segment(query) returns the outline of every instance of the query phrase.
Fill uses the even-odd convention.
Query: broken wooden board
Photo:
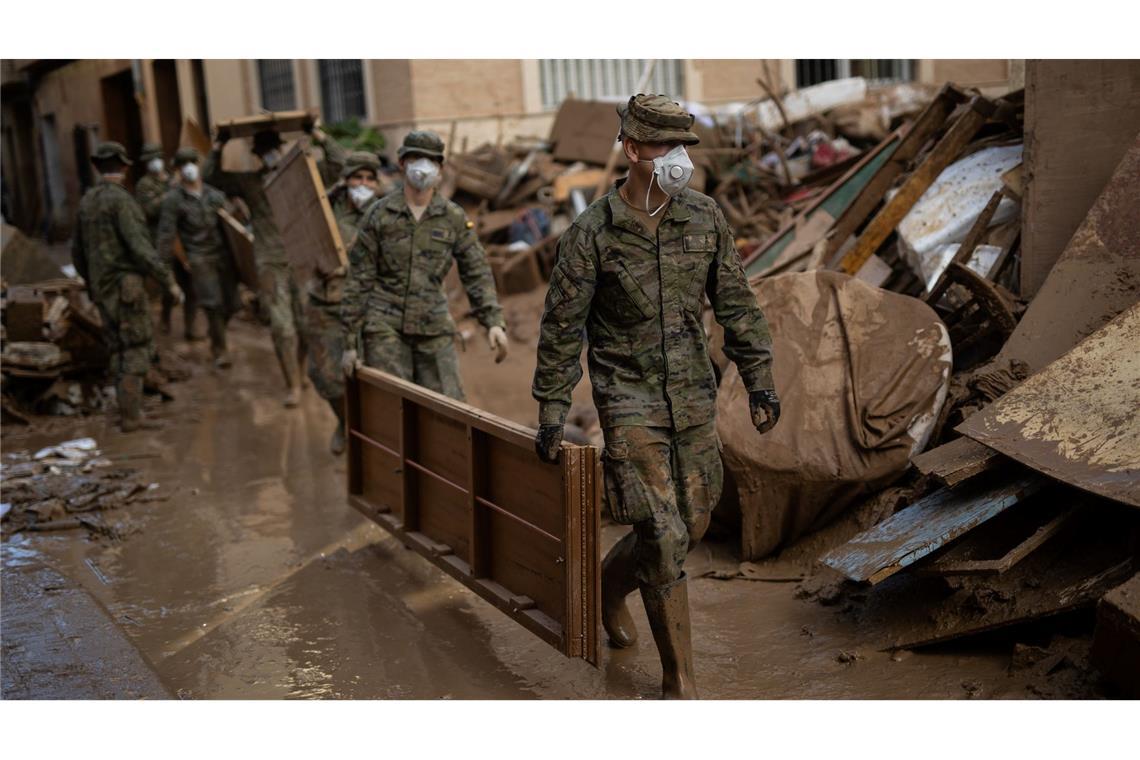
[[[315,120],[317,112],[307,110],[291,110],[293,111],[267,112],[260,114],[235,118],[215,123],[215,128],[229,130],[231,138],[250,137],[262,130],[273,129],[280,133],[302,131],[306,122]]]
[[[838,268],[846,273],[855,274],[871,254],[875,253],[891,233],[943,171],[957,158],[994,111],[994,103],[980,96],[974,96],[944,135],[934,146],[898,191],[869,223],[859,236],[854,246],[841,260]]]
[[[297,282],[304,287],[313,276],[326,277],[338,269],[347,268],[347,257],[338,226],[326,193],[316,161],[297,143],[282,160],[281,165],[265,178],[265,191],[280,232],[280,236]]]
[[[1091,651],[1091,658],[1094,664],[1123,694],[1132,698],[1140,698],[1140,572],[1129,580],[1108,592],[1100,601],[1097,608],[1097,619]]]
[[[259,291],[259,280],[254,252],[253,235],[231,214],[223,208],[219,208],[218,214],[228,249],[233,259],[236,272],[241,283],[255,292]]]
[[[348,502],[414,550],[565,655],[598,664],[600,471],[596,448],[563,443],[558,464],[545,464],[534,454],[532,430],[370,368],[360,368],[348,385]]]
[[[932,477],[943,486],[953,487],[959,483],[994,468],[1007,459],[998,452],[977,442],[966,436],[962,436],[946,444],[924,452],[912,458],[911,463],[925,476]]]
[[[1025,76],[1025,178],[1023,213],[1023,248],[1020,267],[1020,291],[1028,299],[1039,292],[1057,261],[1140,130],[1140,60],[1027,60]]]
[[[988,478],[968,483],[957,490],[942,489],[901,510],[883,522],[856,536],[849,542],[829,552],[821,558],[824,563],[853,581],[877,584],[941,548],[958,537],[989,520],[1040,490],[1045,480],[1033,473],[997,480]]]
[[[212,142],[194,118],[186,117],[183,122],[179,140],[179,148],[195,148],[200,153],[200,160],[204,161],[212,149]]]
[[[1136,304],[1070,351],[958,426],[956,430],[1034,469],[1078,488],[1140,508],[1140,350],[1140,303]]]
[[[858,159],[857,163],[831,185],[805,209],[752,253],[744,263],[746,274],[750,277],[782,271],[781,262],[790,262],[807,256],[835,225],[836,221],[856,200],[867,185],[887,163],[902,141],[902,130],[896,130],[873,149]]]
[[[556,161],[567,162],[583,161],[601,166],[606,165],[617,139],[619,128],[619,119],[615,103],[567,98],[561,103],[552,125],[549,140],[553,147],[553,157]]]
[[[1140,199],[1140,135],[1132,141],[1116,170],[1063,252],[998,356],[999,363],[1014,360],[1026,362],[1032,372],[1039,371],[1140,299],[1140,226],[1136,222]]]

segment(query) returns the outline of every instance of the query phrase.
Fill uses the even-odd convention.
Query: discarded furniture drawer
[[[558,465],[539,461],[532,448],[534,431],[371,368],[360,368],[349,384],[347,396],[349,437],[348,496],[350,504],[424,557],[567,656],[598,663],[600,474],[597,448],[563,443]]]
[[[298,143],[283,158],[279,167],[265,178],[265,190],[296,280],[304,288],[313,276],[325,277],[338,269],[347,267],[347,256],[338,225],[330,205],[316,162]]]

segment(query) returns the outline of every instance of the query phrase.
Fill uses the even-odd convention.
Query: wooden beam
[[[894,196],[869,223],[857,240],[855,245],[840,262],[839,269],[849,274],[856,274],[863,264],[881,245],[946,167],[954,161],[986,121],[993,109],[993,103],[980,96],[975,96],[943,137],[934,147]]]
[[[924,475],[931,477],[943,486],[952,487],[975,476],[993,469],[1008,459],[995,450],[989,448],[963,435],[948,443],[915,456],[910,462]]]
[[[996,212],[1004,193],[1000,189],[995,191],[971,227],[961,245],[950,262],[966,266],[975,249],[984,237],[991,221]],[[928,304],[936,304],[948,288],[950,283],[945,269],[925,299]]]

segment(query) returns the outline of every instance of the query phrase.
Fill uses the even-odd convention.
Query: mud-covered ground
[[[207,370],[205,343],[173,344],[180,352],[203,360],[193,379],[175,386],[178,399],[152,408],[166,427],[124,436],[105,418],[57,419],[31,429],[4,429],[4,450],[32,449],[85,435],[94,437],[105,457],[130,462],[169,499],[132,504],[107,514],[131,524],[120,538],[84,530],[6,535],[3,544],[3,697],[360,698],[656,698],[660,669],[639,598],[630,597],[643,639],[633,650],[603,650],[599,668],[564,658],[349,508],[344,501],[345,461],[327,452],[334,416],[310,387],[299,409],[283,409],[279,376],[266,330],[235,321],[231,339],[236,366],[225,375]],[[863,626],[852,612],[860,597],[834,592],[818,577],[801,581],[815,549],[766,566],[762,575],[779,581],[718,580],[735,572],[730,539],[698,547],[689,562],[697,682],[705,698],[982,698],[1096,695],[1082,662],[1088,643],[1080,620],[1072,637],[1052,641],[1038,630],[911,652],[878,651],[884,632]],[[535,328],[530,322],[542,299],[532,294],[506,303],[515,342],[508,362],[494,366],[481,331],[473,330],[461,361],[470,402],[529,425],[538,410],[529,397]],[[606,549],[625,529],[608,524],[602,532]],[[589,403],[585,383],[575,398]]]

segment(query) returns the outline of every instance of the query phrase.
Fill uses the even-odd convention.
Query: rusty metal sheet
[[[428,560],[565,655],[598,664],[600,471],[597,448],[563,443],[558,464],[545,464],[534,454],[532,430],[373,369],[361,367],[348,385],[348,499],[350,504]]]
[[[1137,221],[1140,204],[1140,135],[1137,135],[1106,186],[1066,247],[997,358],[1003,365],[1009,360],[1024,361],[1034,373],[1041,369],[1140,299],[1140,225]]]
[[[942,489],[927,496],[823,556],[822,562],[854,581],[876,584],[920,560],[962,535],[996,516],[1040,490],[1045,479],[1032,473],[1001,481],[974,479],[957,490]]]
[[[1140,337],[1140,303],[1137,303],[1057,360],[957,427],[958,431],[1038,471],[1081,489],[1140,508]]]
[[[347,258],[340,232],[315,161],[298,143],[281,160],[281,165],[265,178],[265,190],[296,280],[303,288],[314,275],[327,276],[339,268],[347,267]]]

